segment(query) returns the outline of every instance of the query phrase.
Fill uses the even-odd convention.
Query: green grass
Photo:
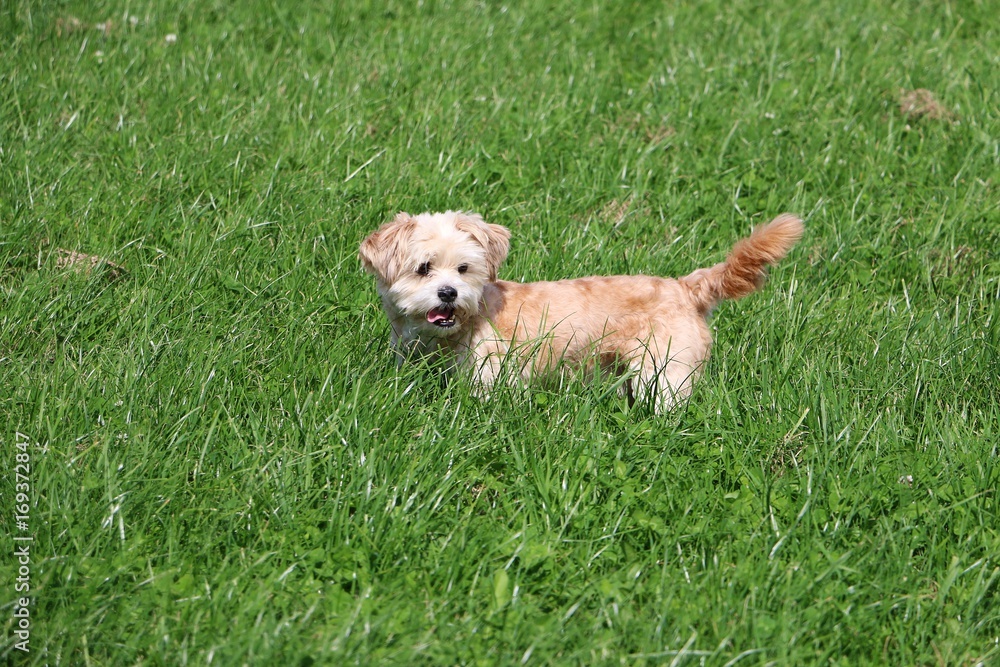
[[[476,2],[11,2],[0,8],[0,437],[9,472],[20,442],[31,443],[31,653],[14,649],[14,476],[2,485],[3,658],[13,664],[52,665],[807,665],[968,665],[1000,663],[1000,145],[1000,34],[991,2]],[[504,391],[480,403],[461,382],[444,387],[416,368],[395,369],[373,284],[355,257],[359,241],[396,210],[472,209],[514,231],[504,278],[522,280],[631,272],[677,275],[717,261],[750,227],[788,209],[806,217],[807,235],[759,294],[717,309],[714,356],[690,403],[665,417],[625,405],[608,382]],[[900,88],[933,90],[953,119],[905,118],[896,103]],[[110,261],[85,274],[59,265],[64,249]]]

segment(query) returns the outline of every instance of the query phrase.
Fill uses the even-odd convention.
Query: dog
[[[709,356],[712,339],[707,319],[719,301],[744,297],[762,287],[768,267],[783,258],[803,234],[803,222],[792,214],[782,214],[735,244],[725,261],[677,279],[640,275],[587,277],[549,282],[516,283],[498,279],[498,271],[509,253],[510,231],[471,212],[450,211],[413,215],[403,212],[364,239],[358,251],[364,269],[375,276],[382,305],[391,326],[391,343],[399,363],[415,357],[441,362],[448,373],[457,368],[470,371],[476,393],[487,394],[496,381],[538,378],[566,366],[627,375],[621,386],[630,399],[650,399],[656,412],[667,411],[688,397]]]

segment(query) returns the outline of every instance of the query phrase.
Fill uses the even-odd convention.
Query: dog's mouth
[[[426,318],[429,323],[441,328],[452,328],[455,324],[455,308],[450,306],[441,306],[432,309],[427,312]]]

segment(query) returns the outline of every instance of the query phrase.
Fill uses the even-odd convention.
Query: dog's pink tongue
[[[434,308],[427,312],[427,322],[434,323],[448,319],[452,316],[452,312],[450,309]]]

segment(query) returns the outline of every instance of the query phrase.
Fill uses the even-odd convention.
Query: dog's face
[[[421,337],[451,337],[462,331],[478,315],[484,286],[496,278],[499,267],[507,256],[510,234],[505,227],[486,223],[476,214],[449,211],[444,213],[413,215],[401,213],[364,240],[358,252],[364,267],[377,278],[379,291],[386,305],[397,311],[394,315],[404,317],[407,325],[420,332]]]

